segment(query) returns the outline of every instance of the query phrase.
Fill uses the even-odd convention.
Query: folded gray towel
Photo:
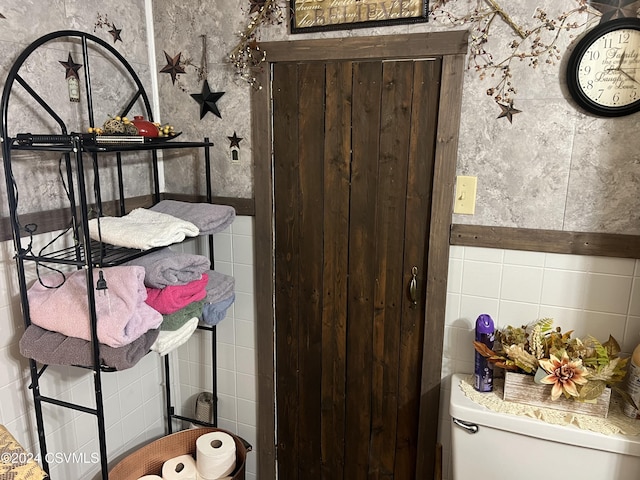
[[[205,286],[206,291],[205,304],[214,304],[229,298],[234,293],[235,283],[234,277],[212,270],[206,272],[208,276],[208,281],[206,287]]]
[[[167,214],[195,225],[199,230],[199,235],[209,235],[222,231],[234,221],[236,213],[234,208],[230,206],[205,203],[195,203],[172,200],[163,200],[150,208],[150,210]]]
[[[26,328],[19,342],[19,350],[24,357],[33,359],[43,364],[58,365],[91,366],[93,362],[91,342],[75,337],[69,337],[57,332],[53,332],[32,324]],[[156,340],[159,334],[159,329],[153,329],[148,331],[140,337],[127,345],[115,348],[100,343],[100,359],[101,365],[113,368],[117,370],[123,370],[132,367],[149,352],[152,345]]]
[[[176,252],[167,247],[127,262],[125,265],[132,266],[143,266],[145,271],[144,284],[148,287],[161,289],[167,286],[180,285],[185,285],[193,281],[200,279],[205,272],[210,268],[210,261],[206,256]]]

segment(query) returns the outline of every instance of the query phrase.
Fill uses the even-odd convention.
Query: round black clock
[[[587,111],[596,115],[610,117],[628,115],[640,110],[640,18],[620,18],[599,25],[589,31],[580,39],[571,53],[567,63],[566,78],[569,92],[578,105]]]

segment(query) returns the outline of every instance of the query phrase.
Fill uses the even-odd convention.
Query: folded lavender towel
[[[51,365],[71,365],[87,367],[93,365],[93,358],[91,342],[82,339],[66,336],[60,333],[47,330],[32,324],[26,328],[19,342],[20,353],[27,358],[31,358],[41,363]],[[100,359],[101,365],[119,370],[123,370],[132,367],[150,351],[150,347],[156,340],[159,334],[159,330],[153,328],[129,344],[122,347],[115,348],[100,344]]]
[[[235,283],[234,277],[212,270],[205,272],[208,276],[208,281],[206,287],[206,293],[205,302],[208,304],[214,304],[229,298],[234,293]]]
[[[195,225],[187,221],[160,212],[142,208],[136,208],[126,215],[121,217],[102,217],[89,220],[89,232],[92,239],[118,246],[143,250],[166,246],[183,241],[187,237],[198,237],[199,231]]]
[[[210,267],[211,262],[206,256],[176,252],[167,247],[130,261],[124,265],[135,265],[144,267],[145,271],[145,277],[144,282],[147,287],[161,289],[168,286],[175,285],[183,285],[200,278]]]
[[[144,280],[144,268],[139,266],[119,266],[100,269],[107,284],[107,290],[95,290],[95,306],[97,317],[97,335],[100,343],[113,347],[119,347],[129,344],[149,330],[158,328],[162,321],[162,315],[144,302],[147,296]],[[45,329],[85,340],[91,339],[85,270],[77,270],[68,276],[59,288],[47,288],[37,281],[33,285],[27,292],[29,301],[31,322]],[[42,284],[50,286],[57,285],[59,281],[59,274],[41,276]],[[99,269],[94,269],[93,286],[99,278]]]
[[[150,208],[152,211],[161,212],[192,223],[198,227],[201,235],[209,235],[222,231],[234,221],[236,213],[234,208],[230,206],[205,203],[194,203],[171,200],[163,200]]]

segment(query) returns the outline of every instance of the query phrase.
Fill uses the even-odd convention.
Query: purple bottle
[[[475,378],[474,387],[477,391],[484,392],[490,392],[493,388],[493,367],[488,360],[476,351],[475,354]],[[494,322],[489,314],[482,314],[476,319],[475,334],[475,340],[484,344],[489,348],[493,349],[495,334]]]

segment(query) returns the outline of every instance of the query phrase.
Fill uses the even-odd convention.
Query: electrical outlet
[[[231,163],[240,163],[240,149],[234,146],[230,148],[229,154]]]
[[[473,215],[475,212],[475,207],[477,187],[477,177],[473,176],[457,176],[454,209],[454,213],[459,214],[466,214]]]

